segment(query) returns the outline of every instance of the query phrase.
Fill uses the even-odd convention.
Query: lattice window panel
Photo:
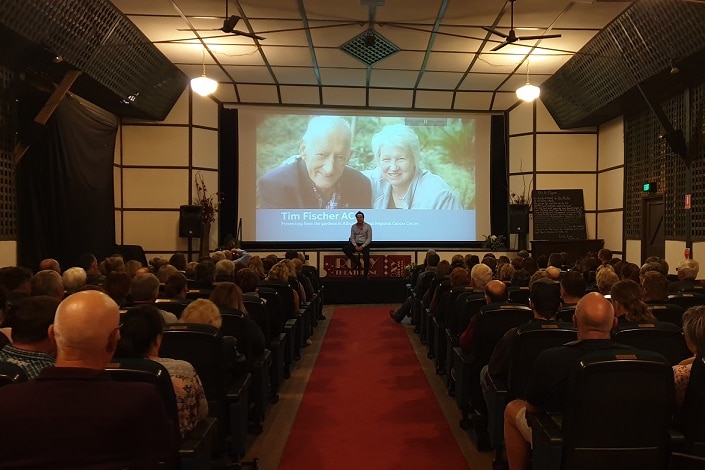
[[[691,118],[690,125],[691,129],[690,142],[692,160],[693,181],[692,190],[692,209],[691,232],[693,240],[705,240],[705,83],[700,83],[692,88],[690,93],[691,101],[690,99]]]
[[[9,92],[0,94],[0,240],[16,240],[16,197],[14,181],[15,177],[13,157],[14,139],[17,117],[16,102]],[[11,90],[11,84],[15,75],[8,69],[0,66],[0,90]]]

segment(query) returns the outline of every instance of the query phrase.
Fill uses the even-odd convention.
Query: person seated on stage
[[[386,126],[372,137],[371,145],[376,168],[363,172],[371,181],[373,209],[421,209],[430,210],[463,209],[460,199],[443,178],[422,167],[421,148],[419,138],[413,128],[403,124],[394,124]]]
[[[0,350],[0,361],[8,362],[20,366],[27,376],[28,381],[34,379],[44,368],[53,366],[55,362],[56,344],[48,337],[48,327],[53,324],[56,310],[60,302],[57,298],[43,295],[39,295],[26,298],[17,303],[8,305],[3,325],[12,328],[12,337],[13,343],[5,346]]]
[[[703,289],[703,284],[696,280],[699,272],[699,264],[696,260],[688,259],[680,263],[680,265],[676,268],[678,281],[670,283],[669,288],[669,293],[691,292],[697,289]]]
[[[631,280],[623,280],[615,283],[610,290],[610,299],[613,305],[614,313],[619,324],[632,323],[653,323],[657,321],[656,317],[652,314],[648,307],[641,298],[642,290],[639,284]]]
[[[159,295],[160,282],[157,277],[152,273],[136,275],[132,280],[130,285],[129,296],[134,307],[142,304],[154,304]],[[158,309],[167,324],[176,323],[180,320],[173,313]]]
[[[86,285],[87,281],[87,275],[84,269],[80,267],[71,267],[62,273],[62,281],[65,291],[65,295],[69,295],[79,290]]]
[[[201,381],[193,366],[186,361],[159,357],[159,350],[162,341],[164,326],[163,318],[156,307],[152,305],[142,305],[130,310],[121,316],[122,325],[120,329],[121,336],[114,357],[119,358],[145,358],[162,364],[169,374],[174,388],[179,420],[179,429],[182,437],[195,428],[198,422],[208,416],[208,404]]]
[[[678,364],[673,366],[675,385],[675,394],[676,404],[679,409],[682,406],[688,386],[692,365],[695,359],[699,354],[702,355],[705,351],[705,306],[694,306],[686,310],[683,316],[683,332],[688,349],[693,353],[693,356],[682,361]]]
[[[362,253],[364,264],[364,275],[366,279],[369,275],[370,253],[370,248],[369,246],[372,241],[372,229],[370,225],[364,221],[364,213],[359,211],[355,214],[357,222],[352,225],[348,243],[343,247],[343,251],[350,260],[352,264],[352,268],[356,270],[360,268],[360,263],[357,257],[357,253]]]
[[[510,371],[511,359],[510,355],[518,330],[524,331],[530,329],[540,328],[542,324],[551,324],[560,325],[555,319],[561,302],[559,285],[548,279],[541,279],[532,284],[530,292],[530,301],[529,305],[533,312],[533,319],[522,325],[509,329],[496,344],[488,364],[483,367],[480,373],[480,383],[483,396],[487,405],[488,410],[494,409],[494,394],[490,393],[488,378],[501,381],[506,383]],[[488,413],[489,436],[494,436],[495,422],[493,413]],[[573,326],[567,324],[564,326]]]
[[[513,470],[527,470],[532,439],[531,428],[527,425],[526,415],[527,411],[566,411],[568,378],[582,356],[593,351],[617,348],[622,349],[629,348],[610,340],[610,334],[616,323],[611,303],[600,294],[592,292],[587,294],[578,302],[574,319],[578,340],[555,348],[548,349],[540,353],[534,364],[524,398],[511,401],[504,410],[504,436],[509,467]]]
[[[62,279],[60,274],[53,270],[43,270],[34,275],[31,281],[31,295],[46,295],[58,299],[59,301],[63,299],[65,293]]]
[[[299,154],[287,159],[279,166],[270,170],[259,179],[257,193],[259,203],[258,207],[262,209],[329,209],[370,208],[372,201],[370,182],[361,172],[346,165],[351,158],[352,130],[347,120],[338,116],[318,116],[311,119],[299,147]]]
[[[39,271],[47,270],[51,270],[56,272],[59,274],[63,274],[59,262],[55,259],[51,258],[47,258],[42,260],[39,264]]]
[[[487,305],[482,307],[489,309],[508,303],[508,288],[506,284],[501,281],[495,280],[491,280],[485,285],[484,292]],[[474,340],[474,331],[478,313],[471,317],[465,330],[461,335],[459,345],[464,352],[472,353]]]
[[[43,369],[35,380],[0,388],[0,414],[5,430],[0,448],[0,461],[5,468],[158,468],[161,462],[172,462],[176,454],[176,433],[155,386],[149,383],[112,381],[104,370],[111,360],[120,336],[119,324],[120,316],[117,304],[105,294],[89,289],[68,296],[57,308],[54,324],[49,327],[49,337],[55,341],[57,349],[56,366]]]

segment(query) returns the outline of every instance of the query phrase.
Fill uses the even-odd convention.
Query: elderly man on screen
[[[269,171],[260,178],[258,185],[259,209],[279,209],[283,208],[298,209],[342,209],[354,207],[367,208],[371,206],[371,193],[369,180],[360,172],[346,165],[352,154],[351,150],[352,134],[349,123],[343,118],[335,116],[318,116],[310,121],[299,148],[299,154],[288,159],[280,166]]]
[[[412,128],[403,124],[387,125],[372,137],[372,148],[377,168],[363,172],[370,178],[372,188],[373,208],[378,209],[392,208],[441,210],[446,209],[462,209],[459,198],[442,178],[420,167],[421,154],[419,138]]]

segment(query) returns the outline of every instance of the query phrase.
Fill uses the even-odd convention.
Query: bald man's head
[[[574,323],[578,330],[578,339],[609,339],[611,331],[616,324],[612,303],[599,293],[591,292],[582,297],[576,307],[574,318]]]
[[[504,282],[497,280],[489,281],[485,287],[485,293],[488,303],[503,303],[507,302],[508,298],[508,290],[506,285]]]
[[[110,360],[119,339],[119,325],[120,317],[118,305],[107,295],[101,292],[93,290],[76,292],[65,299],[59,305],[56,312],[54,324],[50,328],[50,333],[54,336],[57,346],[57,366],[89,367],[102,369]]]

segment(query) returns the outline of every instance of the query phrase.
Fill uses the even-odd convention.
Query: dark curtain
[[[29,149],[17,167],[18,245],[18,264],[36,270],[40,260],[49,257],[58,259],[63,269],[77,265],[79,256],[82,252],[93,252],[99,260],[113,252],[115,247],[113,160],[118,122],[116,117],[96,107],[73,98],[65,97],[42,130],[33,132],[29,139]],[[21,113],[26,119],[33,119],[36,109],[24,109]],[[24,103],[37,102],[28,98]]]

